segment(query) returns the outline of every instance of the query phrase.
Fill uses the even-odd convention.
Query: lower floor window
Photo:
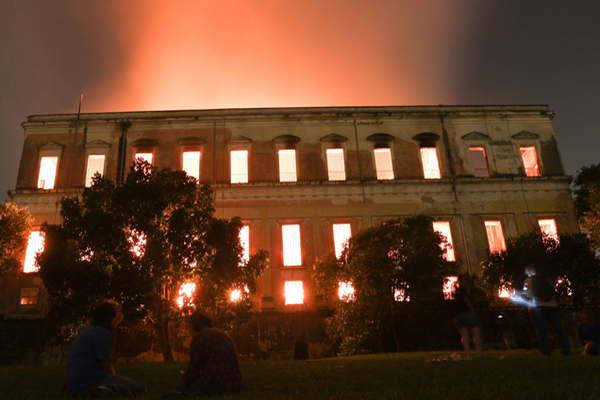
[[[284,289],[285,305],[295,305],[304,304],[304,292],[303,281],[286,281],[284,284]]]

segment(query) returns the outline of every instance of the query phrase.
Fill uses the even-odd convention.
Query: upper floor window
[[[433,230],[441,235],[445,242],[446,243],[441,243],[440,247],[444,250],[444,258],[448,261],[452,262],[456,260],[453,244],[451,229],[449,221],[433,221]]]
[[[468,158],[469,164],[475,177],[489,177],[489,172],[485,147],[481,146],[471,146],[468,150]]]
[[[328,174],[328,181],[345,181],[346,179],[344,152],[344,148],[327,148],[326,151],[327,164]]]
[[[278,149],[279,173],[279,178],[280,182],[297,182],[296,156],[296,149]]]
[[[282,240],[283,262],[283,266],[301,266],[302,264],[301,248],[300,225],[298,224],[291,224],[287,225],[282,225]]]
[[[152,165],[153,159],[153,153],[151,152],[139,152],[135,153],[135,160],[140,160],[145,161],[150,164]]]
[[[377,148],[373,149],[374,158],[375,162],[376,174],[378,180],[394,180],[394,174],[392,158],[391,148],[387,147],[388,148]]]
[[[423,170],[423,174],[425,179],[440,179],[441,176],[437,151],[436,147],[421,147],[420,150],[421,159]]]
[[[86,172],[85,181],[85,187],[89,187],[93,184],[92,179],[97,173],[101,175],[105,174],[104,173],[105,159],[105,154],[90,154],[87,158]]]
[[[200,179],[200,174],[201,152],[199,151],[184,151],[182,154],[182,170],[186,172],[187,175],[193,177],[198,180]]]
[[[336,259],[340,257],[348,241],[351,237],[351,225],[348,223],[344,223],[342,224],[333,224],[333,229],[334,247]]]
[[[248,150],[230,150],[230,173],[231,183],[248,183]]]
[[[34,230],[30,232],[27,243],[25,258],[24,257],[23,272],[28,273],[37,272],[39,269],[36,260],[37,255],[44,251],[45,241],[45,237],[43,232],[38,230]]]
[[[38,175],[37,188],[47,190],[54,189],[57,172],[58,160],[58,156],[42,156],[40,159],[39,171]]]
[[[538,222],[539,228],[543,235],[558,242],[559,238],[558,234],[557,225],[555,219],[539,219]]]
[[[490,253],[498,253],[506,250],[506,245],[503,232],[502,227],[501,221],[495,220],[488,220],[484,222],[488,244]]]
[[[250,258],[250,227],[247,225],[243,225],[240,230],[239,235],[239,239],[242,250],[242,262],[247,263]]]
[[[537,151],[535,146],[523,146],[519,148],[526,176],[531,177],[537,177],[541,176]]]
[[[304,303],[304,292],[303,281],[284,281],[284,296],[286,305],[299,305]]]

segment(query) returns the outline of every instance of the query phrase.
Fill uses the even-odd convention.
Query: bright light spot
[[[150,164],[152,165],[153,157],[153,153],[149,152],[144,152],[142,153],[136,153],[135,156],[135,160],[140,160],[145,161]]]
[[[454,299],[455,294],[457,287],[458,277],[456,276],[449,276],[444,278],[442,289],[443,296],[445,300],[450,300]]]
[[[242,248],[242,262],[247,263],[250,258],[250,242],[249,244],[250,236],[250,227],[247,225],[243,225],[240,230],[239,234],[239,238],[240,244]]]
[[[230,179],[232,184],[239,183],[248,183],[248,150],[231,150],[230,153]]]
[[[296,305],[304,303],[304,290],[302,281],[285,281],[284,285],[284,289],[285,305]]]
[[[506,245],[503,233],[501,221],[484,221],[490,253],[498,253],[506,250]]]
[[[200,169],[201,155],[200,151],[185,151],[182,155],[182,170],[186,172],[187,175],[193,177],[198,180],[200,179]]]
[[[58,156],[44,156],[40,158],[40,162],[38,178],[37,187],[38,189],[42,189],[49,190],[55,188],[55,182],[57,171],[58,160]]]
[[[343,224],[333,224],[333,229],[334,247],[336,259],[340,257],[351,236],[351,226],[348,222]]]
[[[147,240],[146,236],[143,232],[139,232],[136,230],[131,230],[131,231],[127,239],[130,246],[130,250],[137,258],[143,257],[144,253],[145,253]]]
[[[296,153],[295,149],[282,149],[278,151],[279,167],[279,172],[280,182],[297,182],[296,157]]]
[[[499,285],[498,296],[500,298],[511,298],[511,297],[515,292],[510,284],[511,283],[509,283],[502,280],[501,281]]]
[[[433,221],[433,230],[441,235],[444,240],[445,238],[445,243],[441,243],[440,246],[444,251],[444,258],[448,261],[452,262],[456,260],[455,255],[450,224],[448,221]]]
[[[196,290],[196,282],[185,282],[181,284],[181,285],[178,291],[178,297],[176,298],[176,302],[179,308],[183,308],[185,306],[189,306],[187,307],[193,306],[193,297]]]
[[[538,222],[539,227],[543,235],[557,242],[559,241],[559,239],[556,222],[554,219],[539,219]]]
[[[352,282],[348,281],[344,282],[338,282],[338,298],[342,301],[346,302],[350,302],[355,300],[355,289],[353,286]]]
[[[475,177],[489,177],[489,172],[488,168],[486,152],[485,147],[481,146],[475,146],[473,147],[469,147],[468,154],[469,164]]]
[[[282,237],[283,259],[283,266],[301,266],[302,264],[300,229],[300,225],[296,224],[290,225],[282,225]]]
[[[37,254],[38,255],[44,251],[45,239],[44,232],[37,230],[35,230],[30,232],[27,244],[26,252],[23,267],[23,273],[31,273],[36,272],[40,269],[36,261]]]
[[[556,282],[555,285],[555,290],[558,291],[564,291],[567,296],[573,296],[572,285],[569,279],[565,277],[558,277]]]
[[[394,180],[394,175],[392,159],[391,150],[390,148],[377,148],[373,150],[375,162],[376,174],[378,180]]]
[[[408,290],[410,286],[406,283],[404,283],[397,287],[391,288],[393,289],[393,293],[394,301],[397,302],[410,302],[410,295],[408,294]]]
[[[105,155],[103,154],[93,154],[88,156],[87,164],[86,169],[85,186],[89,188],[92,184],[92,179],[95,174],[98,173],[102,176],[104,171]]]
[[[330,148],[326,150],[328,177],[329,181],[345,181],[346,177],[344,155],[344,148]]]
[[[440,179],[441,175],[437,153],[437,149],[434,147],[421,147],[420,150],[422,164],[423,168],[424,178],[427,179]]]
[[[527,146],[525,147],[520,147],[520,152],[526,176],[531,177],[537,177],[541,175],[540,172],[538,160],[537,153],[535,146]]]
[[[249,288],[245,285],[243,289],[244,290],[238,288],[232,289],[229,293],[229,301],[232,303],[236,303],[242,300],[244,294],[248,295],[249,293]]]

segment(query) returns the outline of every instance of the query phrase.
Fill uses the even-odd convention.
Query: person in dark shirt
[[[182,378],[181,384],[173,391],[166,393],[163,397],[170,397],[200,395],[214,395],[240,392],[244,386],[234,344],[231,338],[222,330],[212,327],[212,321],[206,316],[200,313],[195,313],[191,318],[192,326],[196,334],[192,341],[190,348],[190,363]]]
[[[120,305],[116,302],[111,300],[106,300],[97,304],[93,309],[91,315],[91,324],[81,332],[72,344],[67,366],[68,388],[71,393],[76,396],[134,396],[144,392],[144,386],[128,378],[116,375],[112,357],[112,330],[120,324],[123,318]]]
[[[482,351],[481,324],[473,304],[476,290],[473,280],[469,275],[460,275],[458,282],[458,286],[455,293],[455,314],[454,321],[459,331],[461,338],[461,343],[465,352],[468,356],[471,350],[471,339],[474,343],[476,351]]]

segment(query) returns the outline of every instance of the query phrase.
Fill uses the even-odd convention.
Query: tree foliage
[[[588,238],[582,234],[563,234],[558,241],[545,237],[539,231],[507,241],[507,251],[489,255],[483,263],[483,278],[492,296],[496,297],[501,282],[513,289],[522,289],[526,278],[524,270],[528,265],[535,265],[537,273],[548,277],[557,283],[556,288],[559,300],[581,304],[597,301],[600,282],[600,264],[591,250]]]
[[[580,219],[584,214],[590,211],[594,202],[598,200],[592,200],[591,198],[593,190],[600,191],[600,163],[593,165],[582,167],[578,172],[574,180],[574,193],[575,197],[574,202],[577,215]]]
[[[394,289],[403,289],[405,298],[410,297],[410,303],[428,304],[442,301],[442,286],[444,278],[456,272],[456,264],[445,261],[442,247],[443,237],[433,231],[431,219],[423,215],[402,220],[395,219],[367,229],[353,236],[339,259],[329,255],[318,261],[313,268],[313,275],[319,291],[327,300],[336,304],[335,316],[330,320],[330,331],[341,344],[341,352],[350,353],[366,350],[380,350],[381,339],[397,326],[394,316],[396,309],[404,304],[395,300]],[[349,301],[339,301],[336,296],[339,282],[351,282],[355,290],[354,300]]]
[[[21,264],[20,259],[26,248],[28,234],[30,230],[32,222],[32,217],[27,209],[10,202],[0,204],[0,272],[13,271],[19,269]]]
[[[587,234],[594,249],[600,250],[600,187],[590,189],[588,200],[588,210],[584,212],[580,221],[582,230]]]
[[[39,258],[40,272],[50,296],[51,316],[67,326],[80,323],[90,305],[99,298],[112,297],[122,303],[126,316],[133,319],[143,319],[152,324],[159,338],[165,359],[172,359],[169,337],[169,321],[197,307],[220,316],[226,309],[235,314],[249,309],[249,296],[256,288],[256,281],[266,264],[267,256],[263,250],[256,253],[247,264],[242,261],[238,236],[241,225],[239,218],[228,220],[215,218],[211,188],[207,185],[200,185],[183,171],[155,170],[146,162],[139,161],[134,164],[123,185],[117,186],[110,180],[95,176],[91,187],[85,189],[81,197],[64,198],[61,202],[62,225],[46,227],[46,250]],[[197,284],[194,301],[184,298],[182,310],[177,303],[181,284],[189,281]],[[225,300],[230,289],[238,286],[249,289],[245,296],[234,306]]]

